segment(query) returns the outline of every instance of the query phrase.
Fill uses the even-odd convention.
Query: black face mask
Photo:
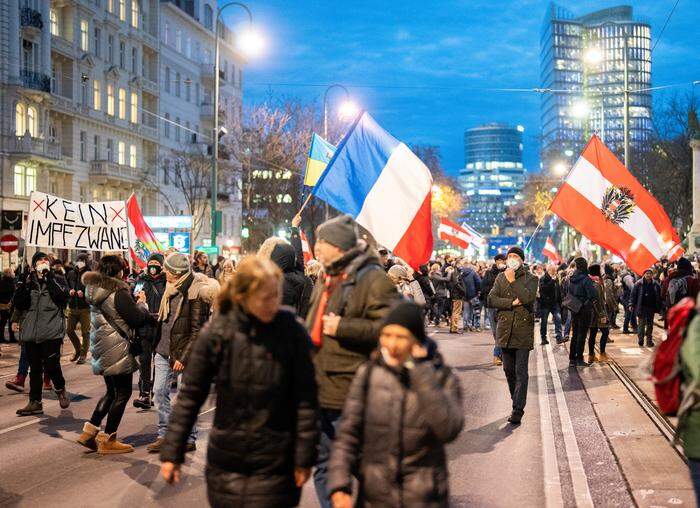
[[[162,267],[153,265],[148,267],[149,273],[154,276],[155,276],[161,273],[162,269]]]

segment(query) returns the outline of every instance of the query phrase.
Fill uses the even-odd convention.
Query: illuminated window
[[[101,110],[101,85],[99,80],[93,80],[93,105],[94,109],[98,111]]]
[[[36,188],[36,168],[17,164],[14,167],[14,194],[20,196],[29,196]]]
[[[57,12],[53,7],[50,11],[50,33],[53,35],[57,36],[59,35],[58,26],[58,19]]]
[[[26,123],[25,108],[23,104],[19,103],[16,106],[16,125],[15,132],[17,136],[23,136],[26,131]]]
[[[34,138],[38,137],[38,116],[36,108],[32,106],[27,108],[27,123],[26,127],[29,132],[30,136]]]
[[[126,91],[124,88],[120,88],[119,91],[118,101],[119,111],[119,118],[123,120],[124,119],[126,119]]]
[[[131,23],[132,27],[137,28],[138,28],[139,24],[139,13],[138,0],[132,0],[131,3]]]
[[[107,87],[107,111],[108,115],[114,116],[115,112],[114,111],[114,87],[112,84],[108,84]]]
[[[84,51],[88,52],[88,20],[81,20],[80,25],[80,48]]]
[[[119,0],[119,17],[121,21],[125,21],[126,17],[126,11],[125,0]]]
[[[118,162],[121,166],[125,164],[125,160],[126,154],[125,152],[126,148],[125,142],[121,141],[119,141],[118,146]]]
[[[131,101],[130,105],[131,107],[131,111],[130,118],[132,123],[137,123],[138,111],[138,95],[136,92],[132,92],[131,95]]]
[[[129,156],[129,165],[133,168],[137,167],[136,166],[136,145],[131,144],[133,145],[130,145]]]

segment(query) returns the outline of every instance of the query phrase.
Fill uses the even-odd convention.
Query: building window
[[[137,123],[138,113],[138,94],[135,92],[131,92],[131,104],[130,102],[131,110],[130,119],[132,123]]]
[[[87,159],[87,135],[86,131],[80,131],[80,144],[79,148],[80,152],[79,154],[81,162],[82,161],[86,161]]]
[[[30,105],[27,109],[27,121],[26,126],[29,133],[32,138],[38,137],[38,116],[36,108]]]
[[[93,142],[94,151],[93,156],[93,160],[100,160],[100,155],[101,141],[100,136],[96,135],[94,135]]]
[[[175,84],[175,95],[178,97],[182,96],[181,95],[181,86],[180,88],[181,82],[181,76],[179,72],[176,73]]]
[[[129,165],[133,168],[137,167],[136,166],[136,145],[131,144],[133,145],[130,145],[129,156]]]
[[[121,141],[119,141],[118,146],[118,164],[123,165],[125,165],[126,157],[126,147],[125,142]]]
[[[94,29],[94,53],[97,57],[101,58],[101,32],[100,28],[96,27]]]
[[[93,105],[94,109],[98,111],[101,110],[101,85],[99,80],[93,80]]]
[[[36,168],[18,164],[14,166],[14,194],[20,196],[29,196],[32,191],[36,190]]]
[[[164,40],[165,44],[169,44],[170,42],[170,26],[168,22],[166,20],[164,28]]]
[[[114,144],[113,139],[108,139],[107,142],[107,160],[111,162],[114,160],[113,155]]]
[[[171,89],[170,84],[170,78],[171,76],[169,67],[165,67],[164,80],[164,87],[165,91],[169,93]]]
[[[185,97],[187,102],[191,102],[191,79],[186,77],[185,82]]]
[[[133,74],[137,74],[137,73],[138,51],[136,47],[132,47],[131,58],[131,70]]]
[[[59,36],[58,23],[58,18],[56,9],[52,8],[51,7],[50,14],[50,33],[55,36]]]
[[[120,68],[125,69],[125,60],[126,46],[124,41],[120,41],[119,46],[120,55],[119,56],[119,62]]]
[[[118,101],[119,113],[119,118],[123,120],[126,119],[126,91],[124,88],[120,88],[119,91]]]
[[[108,61],[113,64],[114,62],[114,36],[109,34],[108,39]]]
[[[175,122],[176,123],[175,128],[175,141],[179,142],[181,139],[180,135],[181,133],[180,117],[176,117]]]
[[[107,114],[113,116],[114,116],[115,112],[114,109],[114,87],[112,84],[108,84],[107,87]]]
[[[213,11],[211,7],[208,4],[204,6],[204,25],[207,29],[212,30],[213,28]]]
[[[185,54],[188,58],[192,59],[192,50],[191,37],[187,36],[185,40]]]
[[[180,29],[176,29],[175,34],[175,47],[178,52],[182,52],[182,32]]]
[[[199,105],[200,99],[200,87],[199,83],[195,83],[195,95],[194,100],[195,104]]]
[[[88,20],[80,20],[80,46],[81,50],[87,52],[88,50]]]
[[[164,136],[169,139],[170,137],[170,117],[169,113],[165,113],[164,118]]]
[[[23,104],[19,103],[16,106],[16,119],[15,132],[17,136],[24,136],[26,130],[26,123],[25,108]]]
[[[122,22],[126,20],[126,10],[125,1],[127,0],[119,0],[119,18]]]
[[[132,0],[131,3],[131,23],[132,27],[137,28],[138,28],[139,24],[139,13],[138,0]]]

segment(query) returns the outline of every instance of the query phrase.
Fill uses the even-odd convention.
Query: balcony
[[[200,107],[200,116],[204,119],[206,119],[213,120],[214,112],[214,105],[210,103],[202,103]]]
[[[75,56],[75,50],[74,46],[72,42],[60,36],[52,35],[52,48],[67,57],[72,58]]]
[[[159,95],[159,89],[157,83],[144,76],[141,79],[142,90],[155,96]]]
[[[53,93],[52,96],[53,108],[63,113],[72,114],[76,112],[77,108],[74,103],[72,98],[57,94]]]
[[[20,70],[23,87],[32,89],[43,92],[50,92],[50,79],[48,75],[25,69]]]
[[[61,157],[61,147],[58,143],[39,138],[33,138],[28,135],[22,136],[6,135],[1,137],[4,149],[7,153],[11,154],[27,156],[35,156],[42,157],[53,160],[59,160]]]
[[[132,168],[132,167],[105,160],[96,160],[91,162],[90,171],[90,177],[96,179],[96,183],[103,183],[109,180],[125,181],[130,182],[137,183],[142,180],[142,170],[139,168]]]
[[[25,8],[20,9],[20,23],[22,27],[29,27],[40,31],[43,27],[43,22],[42,17],[40,12],[32,8],[28,7],[23,7]]]

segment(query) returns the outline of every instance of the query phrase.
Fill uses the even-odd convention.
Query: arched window
[[[35,107],[30,106],[27,110],[27,129],[29,130],[30,136],[34,138],[38,137],[38,118],[37,111]]]
[[[25,108],[23,104],[17,102],[16,109],[16,125],[15,131],[17,136],[24,136],[26,129],[26,123]]]

